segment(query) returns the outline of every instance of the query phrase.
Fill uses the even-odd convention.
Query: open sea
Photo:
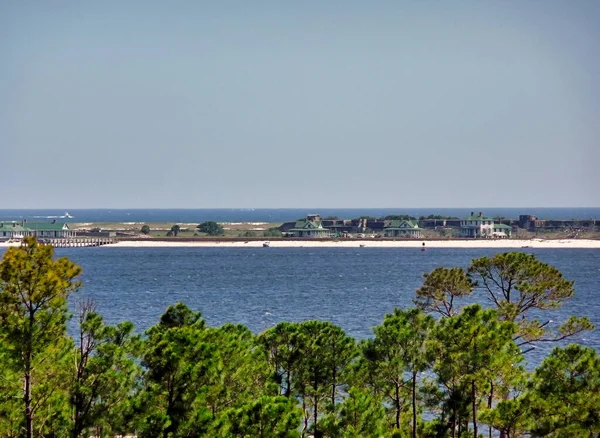
[[[322,217],[335,216],[344,219],[351,219],[363,216],[382,217],[392,214],[408,214],[415,217],[426,216],[430,214],[459,217],[468,217],[471,211],[483,211],[487,216],[517,219],[520,214],[530,214],[542,219],[568,220],[575,219],[600,219],[600,208],[424,208],[385,208],[355,209],[341,208],[252,209],[70,209],[66,205],[64,209],[0,209],[0,221],[61,219],[70,222],[159,222],[198,223],[206,221],[229,222],[279,222],[292,221],[305,216],[309,213],[319,213]]]
[[[371,337],[372,327],[381,323],[385,314],[397,307],[404,308],[412,307],[415,289],[420,286],[423,274],[438,266],[467,266],[472,258],[492,255],[497,251],[488,249],[430,249],[426,252],[410,248],[127,248],[96,247],[57,249],[57,256],[67,256],[82,266],[84,287],[70,299],[73,307],[78,297],[91,297],[97,302],[98,310],[110,324],[130,319],[140,332],[155,324],[168,305],[180,301],[203,314],[209,326],[219,326],[227,322],[245,324],[256,334],[281,321],[327,320],[339,325],[355,338]],[[568,279],[575,280],[576,295],[560,309],[545,313],[544,318],[553,320],[552,324],[559,324],[572,315],[587,316],[600,328],[600,249],[526,249],[542,260],[559,268]],[[575,341],[600,350],[600,329],[579,337]],[[534,363],[542,359],[553,345],[546,343],[529,355]],[[487,298],[477,293],[469,301],[488,305]]]

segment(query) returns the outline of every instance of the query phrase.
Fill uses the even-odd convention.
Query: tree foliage
[[[526,401],[532,417],[535,421],[531,429],[536,436],[546,436],[551,435],[560,437],[593,436],[600,434],[600,358],[595,350],[577,345],[570,345],[565,348],[556,347],[535,372],[530,383],[530,390],[522,399]]]
[[[60,361],[65,343],[66,322],[68,314],[67,307],[67,297],[81,285],[75,279],[81,272],[81,268],[65,258],[53,259],[53,247],[41,245],[33,238],[26,238],[20,248],[8,248],[0,265],[0,334],[3,355],[7,359],[5,363],[23,382],[22,397],[23,402],[25,435],[30,438],[40,431],[34,428],[34,418],[42,407],[41,402],[52,397],[53,387],[46,388],[42,382],[48,382],[57,375],[44,363],[50,355]],[[35,390],[34,385],[39,385],[39,391]]]
[[[417,307],[426,311],[440,314],[441,316],[450,317],[457,313],[459,309],[456,302],[462,298],[471,295],[475,285],[462,268],[450,268],[438,267],[431,272],[424,274],[425,281],[421,287],[417,289],[415,303]]]
[[[97,435],[110,434],[117,435],[127,431],[128,425],[126,419],[129,408],[128,399],[135,387],[139,372],[133,352],[139,347],[139,339],[133,335],[133,323],[124,322],[114,326],[105,325],[101,316],[95,312],[93,301],[81,301],[79,308],[79,339],[73,355],[74,369],[71,374],[72,380],[70,387],[70,403],[72,407],[71,437],[77,438],[86,430],[95,429]]]
[[[65,323],[69,316],[66,299],[79,285],[75,280],[81,269],[66,259],[53,259],[52,249],[27,239],[24,247],[7,250],[0,265],[0,437],[34,436],[57,437],[119,436],[136,431],[139,437],[344,437],[462,437],[501,434],[507,438],[524,436],[585,437],[600,435],[600,359],[596,350],[577,345],[556,348],[531,374],[523,370],[524,354],[519,347],[533,314],[554,307],[572,295],[572,284],[558,275],[556,270],[528,257],[508,256],[475,260],[469,270],[438,268],[426,276],[416,298],[420,308],[392,310],[373,331],[373,337],[356,343],[342,328],[326,321],[282,322],[257,335],[242,325],[228,323],[218,327],[208,327],[200,314],[181,303],[169,306],[156,324],[138,336],[129,321],[107,326],[91,301],[84,300],[75,315],[78,322],[74,340],[67,335]],[[474,292],[494,293],[499,305],[486,309],[476,304],[460,308],[456,299],[469,295],[477,282]],[[579,330],[578,319],[555,331],[559,338]],[[437,320],[423,311],[436,313]]]
[[[407,221],[412,220],[416,220],[416,217],[409,215],[388,215],[384,217],[381,219],[386,220],[405,220]]]
[[[208,221],[200,224],[197,228],[199,232],[205,233],[210,236],[219,236],[224,234],[224,230],[222,226],[219,224],[213,221]]]
[[[493,258],[484,257],[473,260],[467,272],[496,307],[502,319],[515,322],[519,327],[519,334],[525,343],[540,341],[555,341],[564,339],[593,328],[588,318],[572,317],[552,333],[547,321],[542,321],[533,316],[534,312],[558,308],[574,294],[573,282],[565,279],[560,271],[554,267],[540,261],[533,255],[517,252],[496,254]]]

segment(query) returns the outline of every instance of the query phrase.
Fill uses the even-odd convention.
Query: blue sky
[[[600,122],[600,1],[410,1],[182,2],[55,1],[0,2],[0,180],[3,208],[268,207],[325,207],[600,206]]]

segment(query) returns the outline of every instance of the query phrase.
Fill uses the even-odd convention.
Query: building
[[[18,222],[0,222],[0,240],[17,239],[21,239],[25,237],[33,236],[39,239],[48,238],[67,238],[76,237],[76,232],[71,230],[70,229],[67,223],[59,223],[55,221],[49,222],[35,222],[22,221]]]
[[[512,227],[501,223],[494,223],[494,219],[486,216],[480,211],[477,215],[472,211],[470,216],[460,221],[460,237],[475,238],[511,237],[512,231]]]
[[[485,217],[481,211],[477,215],[472,211],[470,216],[460,221],[460,237],[475,238],[491,237],[493,234],[493,229],[494,223],[493,218]]]
[[[493,232],[492,237],[508,238],[512,236],[512,227],[508,225],[500,223],[494,223],[493,226]]]
[[[398,237],[405,238],[422,238],[422,230],[419,226],[417,221],[401,220],[390,220],[386,222],[383,228],[383,233],[385,237],[389,237],[394,238]]]
[[[19,223],[17,222],[0,222],[0,240],[19,239],[25,237],[28,230]]]
[[[324,228],[320,216],[317,214],[310,214],[304,219],[297,220],[293,228],[287,230],[287,234],[289,237],[308,238],[327,238],[331,236],[331,232],[328,228]]]

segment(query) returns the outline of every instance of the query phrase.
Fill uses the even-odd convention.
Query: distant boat
[[[264,242],[262,246],[265,247],[270,247],[270,242]]]
[[[64,218],[73,218],[72,214],[71,216],[69,212],[65,212],[65,215],[61,217]]]

